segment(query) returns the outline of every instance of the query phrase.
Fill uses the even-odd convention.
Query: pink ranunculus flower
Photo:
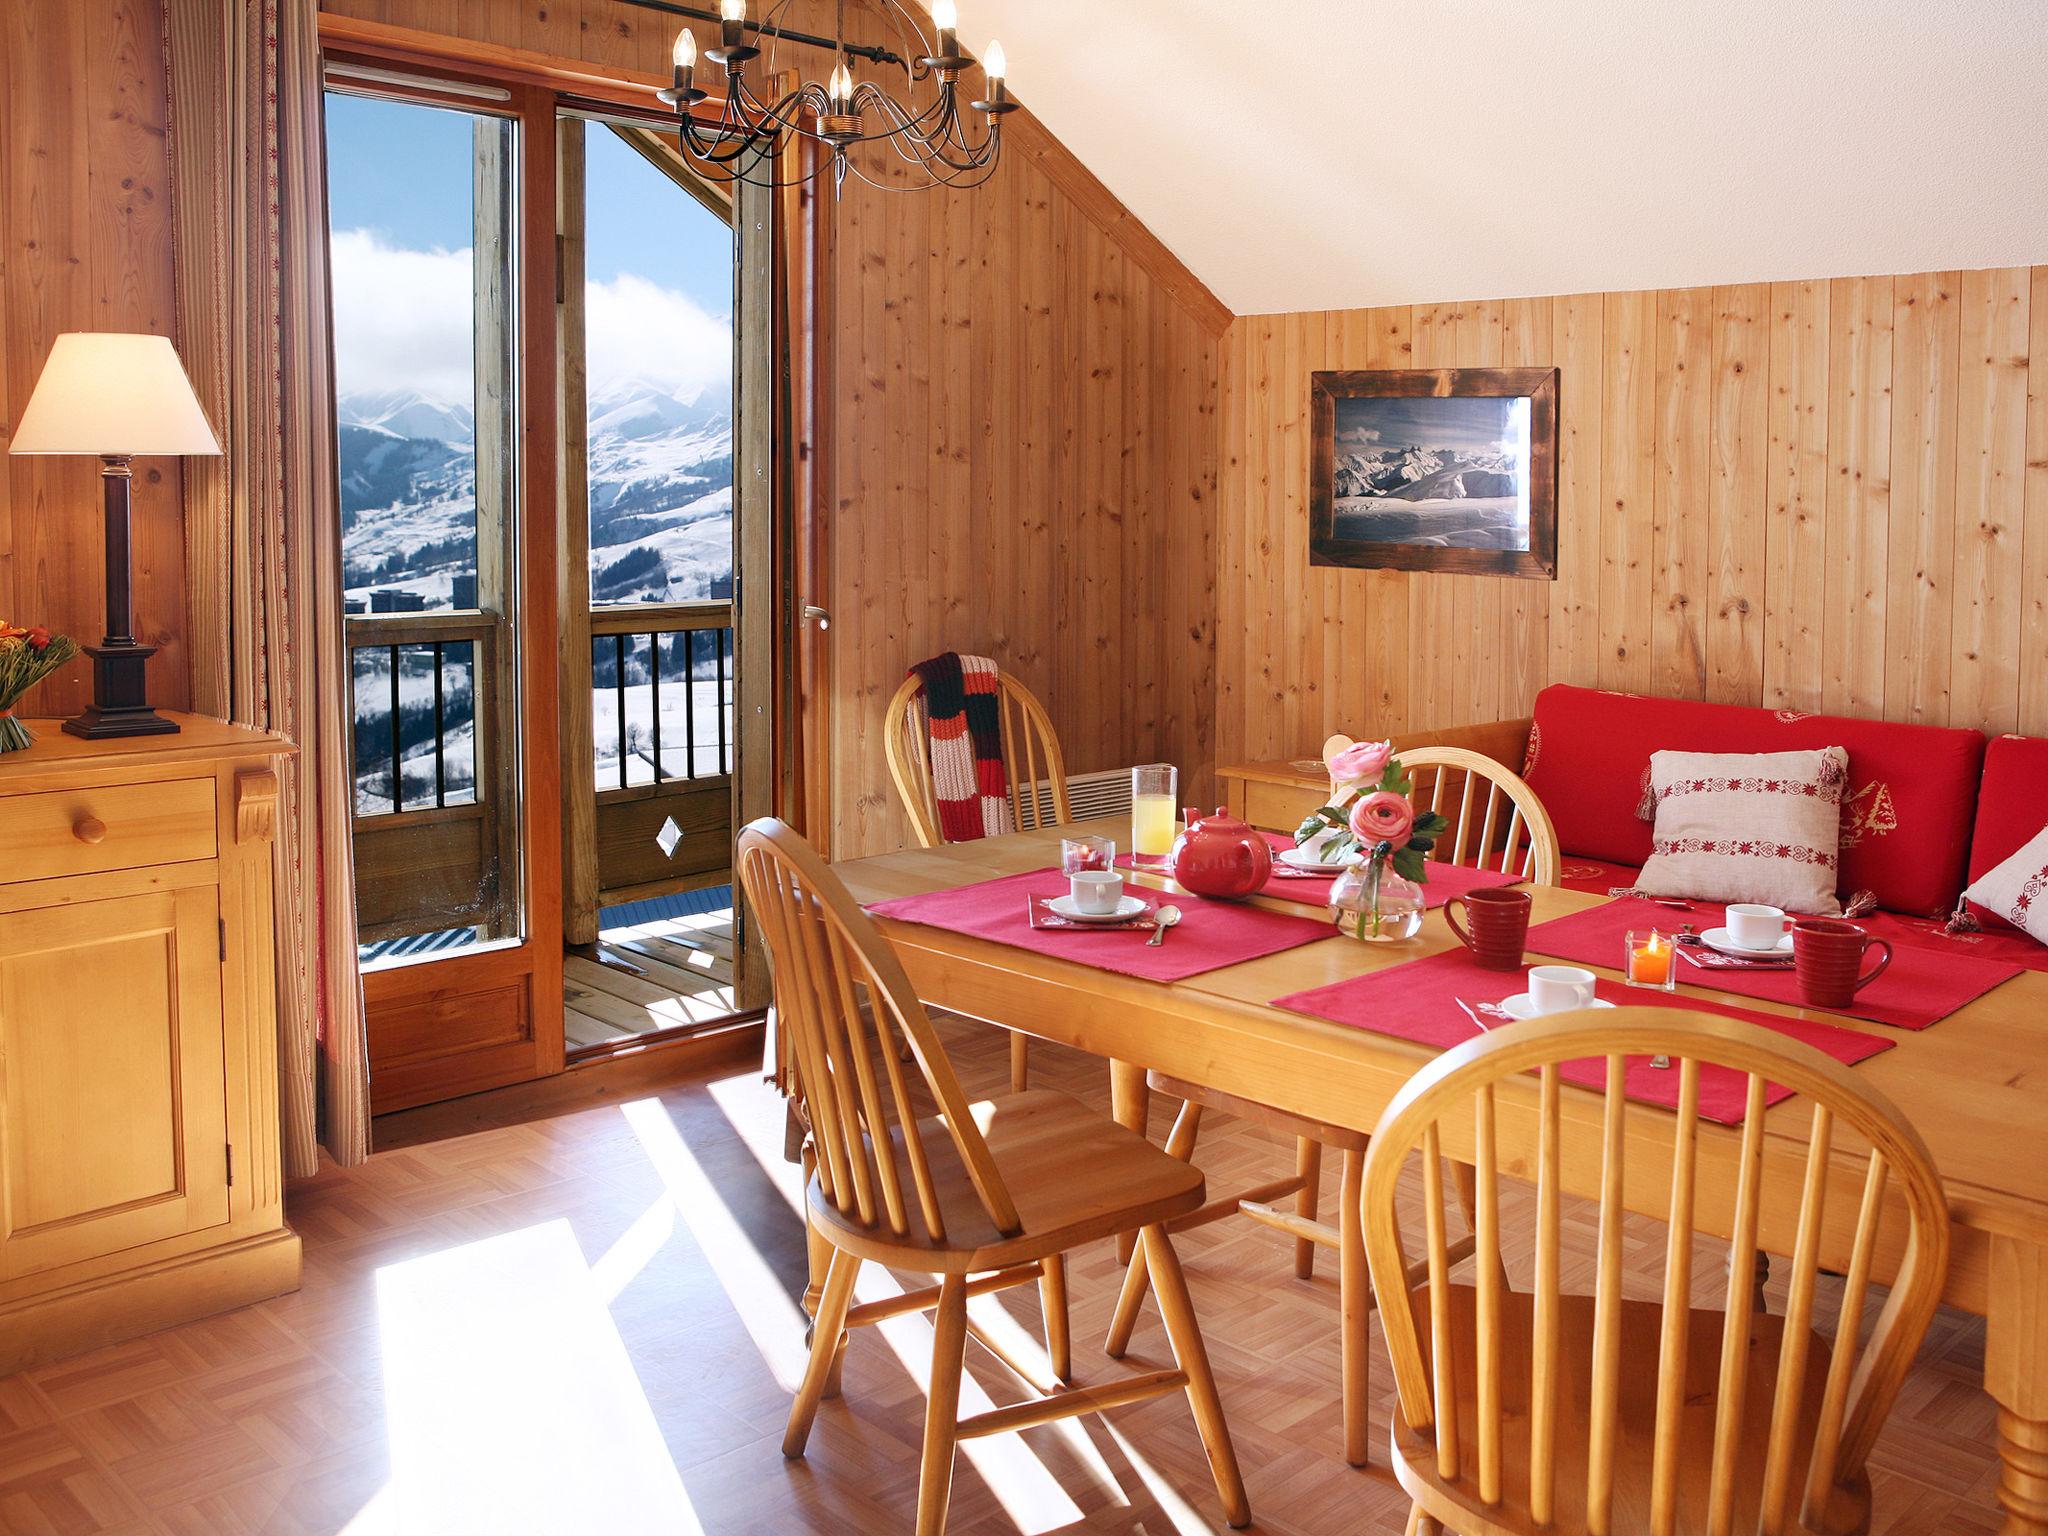
[[[1349,818],[1350,827],[1361,842],[1370,846],[1386,840],[1400,847],[1409,838],[1414,820],[1414,812],[1408,798],[1395,792],[1382,790],[1363,797],[1354,805]]]
[[[1327,765],[1334,783],[1341,785],[1353,785],[1376,781],[1393,755],[1391,740],[1376,742],[1357,742],[1333,756]]]

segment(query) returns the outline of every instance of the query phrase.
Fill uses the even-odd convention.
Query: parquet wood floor
[[[778,1442],[804,1340],[796,1302],[806,1275],[792,1173],[780,1160],[780,1108],[751,1072],[677,1086],[649,1098],[390,1152],[293,1189],[289,1213],[306,1240],[306,1284],[299,1294],[0,1381],[0,1531],[9,1536],[150,1533],[154,1536],[649,1533],[893,1532],[907,1529],[914,1501],[928,1325],[914,1317],[860,1333],[849,1352],[843,1399],[824,1405],[805,1461],[784,1462]],[[1261,1532],[1401,1532],[1405,1506],[1378,1473],[1348,1470],[1339,1453],[1334,1271],[1296,1282],[1284,1241],[1237,1220],[1185,1235],[1182,1247]],[[1063,1531],[1169,1533],[1221,1529],[1212,1489],[1186,1408],[1177,1398],[976,1444],[961,1456],[950,1529],[961,1536]],[[1876,1455],[1876,1533],[1992,1533],[1993,1414],[1978,1384],[1983,1330],[1972,1318],[1942,1314]],[[1106,1243],[1072,1260],[1077,1368],[1098,1380],[1112,1369],[1098,1352],[1120,1271]],[[1256,1129],[1216,1119],[1200,1152],[1215,1189],[1291,1167],[1290,1149]],[[969,1086],[995,1092],[1007,1074],[1001,1037],[979,1026],[949,1022],[945,1034]],[[1102,1063],[1043,1045],[1033,1051],[1034,1076],[1107,1105]],[[1661,1234],[1646,1222],[1629,1249],[1633,1280],[1654,1295]],[[1037,1306],[1029,1291],[976,1303],[990,1321],[1011,1317],[1036,1336]],[[1001,1401],[1016,1395],[989,1355],[969,1348],[975,1387]],[[1149,1308],[1132,1354],[1141,1367],[1162,1363],[1164,1338]],[[1391,1384],[1377,1359],[1376,1439],[1384,1436]],[[1507,1231],[1527,1215],[1508,1201]]]

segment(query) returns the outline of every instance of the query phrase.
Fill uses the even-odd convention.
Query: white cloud
[[[331,244],[337,392],[343,396],[409,389],[439,404],[468,404],[473,394],[472,251],[412,250],[391,247],[370,230],[337,231]]]
[[[394,248],[371,230],[337,231],[332,240],[332,275],[338,393],[344,396],[401,390],[416,392],[437,404],[469,404],[473,393],[472,252]],[[732,341],[729,321],[711,314],[686,295],[631,273],[591,285],[587,288],[586,329],[590,376],[594,389],[609,381],[636,378],[688,399],[709,387],[726,388],[730,375]]]
[[[1338,433],[1338,440],[1346,443],[1371,444],[1380,441],[1383,433],[1378,429],[1362,427],[1354,427]]]
[[[614,280],[586,286],[586,338],[589,373],[593,392],[609,381],[634,378],[659,386],[687,400],[709,387],[727,389],[731,366],[732,341],[729,321],[710,314],[680,291],[662,287],[635,274],[622,274]]]

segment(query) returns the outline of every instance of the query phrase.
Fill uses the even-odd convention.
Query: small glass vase
[[[27,748],[33,743],[34,738],[23,721],[18,719],[10,712],[0,712],[0,754]]]
[[[1394,942],[1412,938],[1421,929],[1427,898],[1421,886],[1395,873],[1383,859],[1374,859],[1343,871],[1332,884],[1329,900],[1339,932],[1366,942]]]

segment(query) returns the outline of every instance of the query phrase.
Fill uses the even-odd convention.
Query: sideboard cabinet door
[[[0,914],[0,1281],[227,1223],[230,1216],[218,891],[206,886]]]

